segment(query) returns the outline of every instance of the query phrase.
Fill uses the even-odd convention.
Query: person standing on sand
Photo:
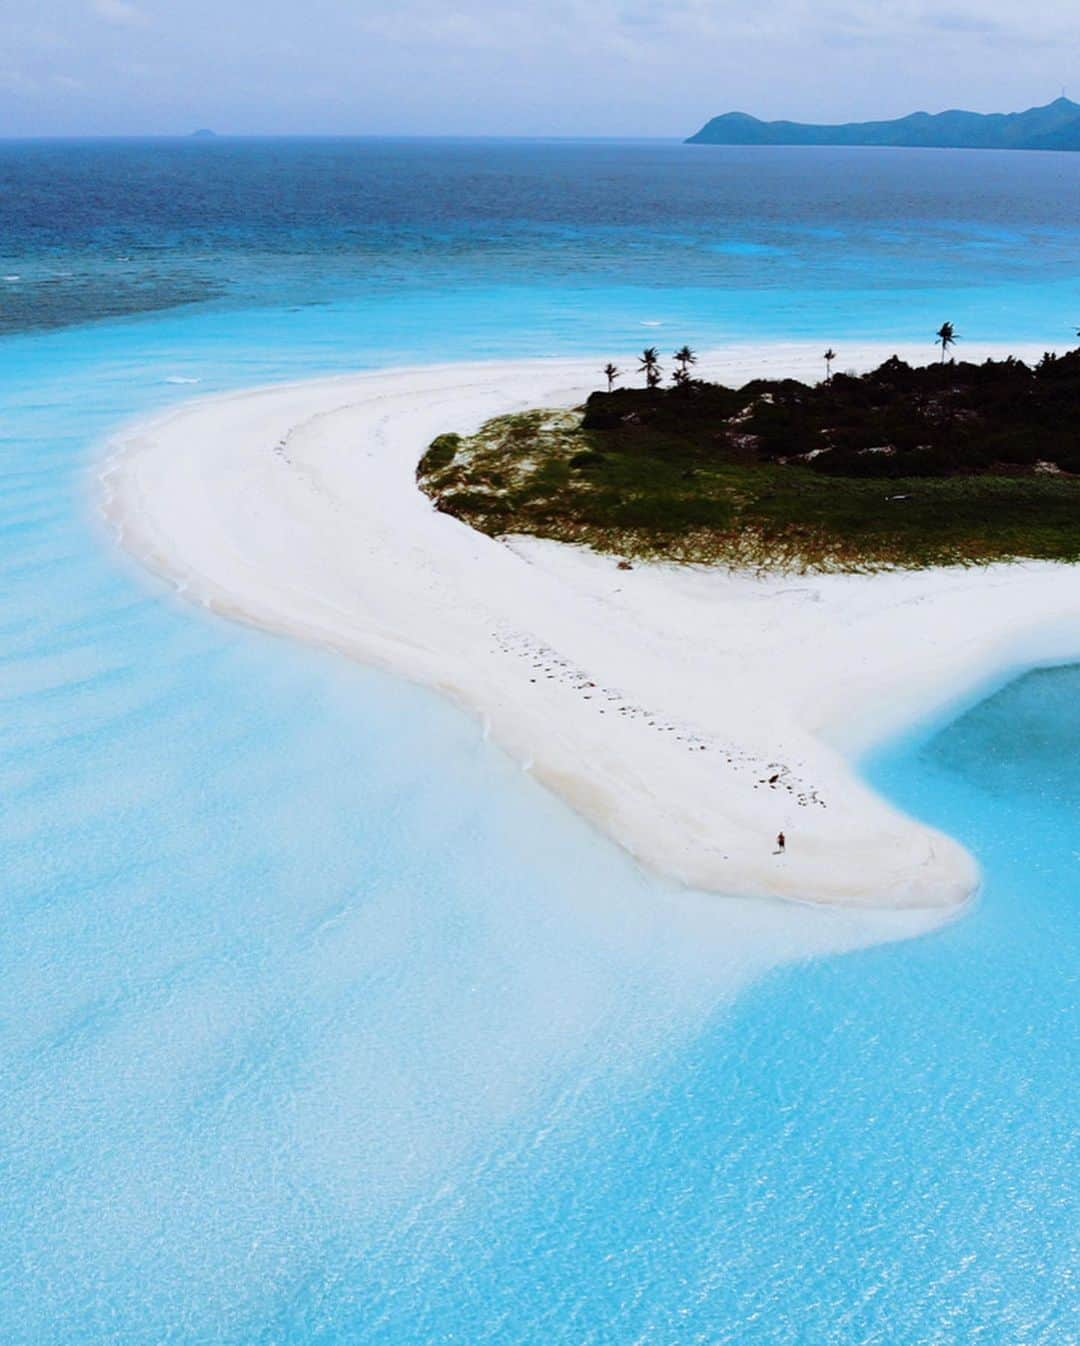
[[[777,834],[777,848],[774,854],[781,855],[785,853],[786,845],[786,838],[784,832],[782,831]]]

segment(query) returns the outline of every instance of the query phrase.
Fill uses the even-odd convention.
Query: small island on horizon
[[[1007,114],[983,114],[962,110],[950,110],[935,114],[918,111],[900,119],[827,125],[782,120],[767,122],[737,110],[715,117],[684,143],[714,145],[843,146],[1066,151],[1080,151],[1080,106],[1063,95],[1047,105]]]

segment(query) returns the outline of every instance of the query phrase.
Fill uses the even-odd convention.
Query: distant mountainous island
[[[766,122],[739,111],[712,118],[687,144],[865,146],[1040,150],[1080,150],[1080,105],[1063,96],[1047,105],[1011,114],[982,114],[954,109],[937,114],[919,112],[891,121],[820,125],[781,121]]]

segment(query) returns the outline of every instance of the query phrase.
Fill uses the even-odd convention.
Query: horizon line
[[[281,140],[285,139],[322,140],[478,140],[647,141],[661,143],[684,143],[684,137],[676,134],[669,135],[578,133],[573,134],[540,132],[526,133],[464,132],[459,133],[409,132],[368,132],[352,131],[330,132],[289,131],[275,132],[253,132],[211,131],[208,135],[197,132],[143,132],[51,133],[16,135],[0,135],[0,143],[52,141],[156,140],[207,142],[213,140]]]

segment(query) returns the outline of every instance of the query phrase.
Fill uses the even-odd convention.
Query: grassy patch
[[[474,437],[440,436],[419,464],[417,480],[438,507],[490,535],[520,533],[584,544],[612,555],[792,570],[857,570],[987,562],[1020,557],[1080,561],[1080,477],[1032,471],[934,476],[849,477],[824,473],[805,463],[754,460],[727,441],[721,446],[692,427],[614,422],[604,429],[584,429],[581,413],[534,411],[491,420]]]

